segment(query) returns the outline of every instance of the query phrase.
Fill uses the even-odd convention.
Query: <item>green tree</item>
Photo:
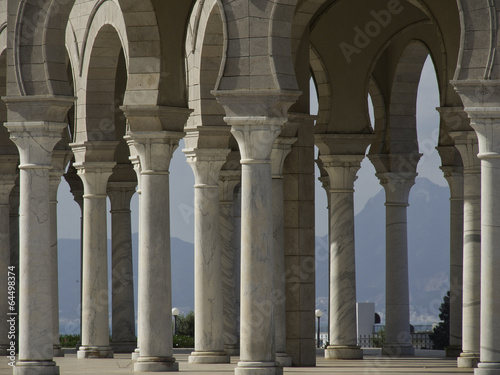
[[[444,350],[449,344],[449,337],[450,315],[450,291],[449,290],[445,296],[444,295],[443,302],[440,307],[440,312],[439,317],[441,321],[435,328],[434,326],[433,332],[430,336],[430,338],[433,343],[433,349]]]
[[[184,336],[194,337],[194,312],[192,311],[190,312],[184,316],[185,315],[179,315],[177,318],[177,335]]]

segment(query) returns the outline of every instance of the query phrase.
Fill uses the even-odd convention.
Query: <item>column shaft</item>
[[[219,187],[218,183],[220,170],[225,163],[229,150],[225,149],[185,149],[184,152],[195,175],[194,204],[195,237],[195,350],[188,359],[192,363],[228,363],[230,358],[224,350],[224,323],[223,308],[221,260],[220,212],[219,195]]]
[[[13,272],[9,274],[11,264],[10,253],[10,243],[9,239],[10,235],[10,215],[9,196],[10,192],[14,186],[16,175],[0,175],[0,280],[4,280],[4,285],[0,290],[0,316],[3,317],[0,323],[0,356],[11,356],[11,352],[15,352],[15,344],[13,348],[10,343],[15,341],[16,336],[15,331],[11,333],[11,325],[8,321],[9,313],[15,313],[15,308],[14,303],[17,304],[17,300],[15,294],[17,287],[16,281],[17,267]]]
[[[481,158],[482,210],[481,241],[481,288],[480,361],[475,372],[476,375],[500,375],[500,330],[498,324],[498,317],[500,317],[500,300],[498,295],[500,260],[500,254],[497,247],[500,242],[500,217],[499,213],[500,205],[494,192],[500,183],[500,153],[496,152],[494,156],[488,154]],[[465,279],[464,281],[464,293],[465,291]]]
[[[135,371],[141,371],[141,361],[147,361],[151,357],[158,358],[159,365],[165,362],[171,366],[164,365],[164,371],[172,370],[172,366],[179,368],[173,357],[172,340],[172,322],[168,317],[171,313],[171,275],[170,240],[169,195],[164,193],[156,194],[161,191],[168,191],[169,181],[169,173],[159,174],[153,174],[143,173],[141,177],[141,218],[143,222],[140,227],[141,231],[141,252],[139,256],[139,293],[142,297],[138,312],[141,317],[139,329],[140,351],[140,356],[136,362]]]
[[[238,294],[236,277],[237,273],[237,269],[240,265],[237,262],[237,257],[234,238],[236,226],[235,219],[233,215],[233,202],[221,202],[220,211],[221,255],[222,290],[223,294],[224,334],[224,348],[229,355],[239,355],[239,336],[238,332],[239,324],[239,310],[237,307],[237,294]]]
[[[329,228],[330,246],[330,323],[330,344],[325,353],[326,358],[358,359],[362,358],[362,352],[359,348],[352,350],[357,347],[356,312],[355,256],[354,235],[354,210],[353,191],[346,192],[331,190],[329,202],[330,210]]]
[[[83,209],[83,267],[82,310],[82,345],[78,352],[78,358],[105,358],[112,357],[113,353],[109,345],[109,320],[107,250],[106,201],[106,195],[91,194],[86,187]]]
[[[115,353],[120,353],[133,352],[136,346],[133,278],[132,245],[131,222],[130,200],[135,191],[135,183],[130,183],[110,182],[108,185],[108,194],[111,204],[112,252],[112,346]]]
[[[463,274],[463,232],[464,220],[463,215],[464,205],[463,198],[450,199],[450,246],[451,250],[450,259],[450,346],[447,350],[447,356],[459,357],[462,347],[462,306]]]
[[[409,315],[409,292],[408,269],[407,230],[407,205],[401,205],[386,203],[386,343],[384,346],[384,353],[391,355],[412,355],[414,351],[411,343]]]
[[[242,211],[241,280],[241,330],[240,361],[239,366],[236,370],[237,374],[245,374],[243,370],[247,364],[253,366],[255,362],[259,362],[268,367],[275,367],[275,330],[274,326],[272,297],[273,287],[273,239],[271,233],[273,226],[272,217],[271,194],[272,190],[270,165],[266,163],[242,164]]]

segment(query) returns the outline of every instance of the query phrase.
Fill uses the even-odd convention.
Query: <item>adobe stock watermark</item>
[[[372,39],[377,37],[381,32],[385,28],[391,23],[393,16],[401,13],[404,9],[399,0],[389,0],[387,3],[387,8],[377,11],[372,9],[370,12],[372,19],[365,24],[363,28],[357,26],[353,28],[354,34],[352,45],[346,42],[341,42],[339,46],[348,64],[352,62],[352,57],[354,54],[358,54],[371,43]]]

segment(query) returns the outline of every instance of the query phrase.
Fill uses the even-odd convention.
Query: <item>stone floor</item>
[[[451,374],[474,373],[469,369],[456,369],[455,360],[444,358],[444,352],[438,351],[417,350],[416,357],[394,359],[380,356],[380,351],[376,349],[366,349],[364,355],[364,361],[329,361],[324,359],[321,351],[318,351],[317,366],[310,368],[286,368],[284,374],[298,374],[307,375],[322,374],[363,375],[428,374]],[[117,354],[114,359],[84,360],[76,360],[76,354],[67,354],[66,357],[56,359],[59,366],[61,375],[121,375],[133,372],[133,364],[128,354]],[[238,359],[236,356],[232,358],[231,364],[217,365],[193,365],[186,362],[190,351],[182,350],[176,350],[175,355],[180,365],[180,372],[186,375],[217,374],[232,374]],[[0,375],[12,375],[12,369],[8,365],[8,361],[5,357],[0,359]]]

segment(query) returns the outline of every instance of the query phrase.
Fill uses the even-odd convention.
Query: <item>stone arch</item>
[[[459,9],[459,14],[461,26],[461,42],[457,67],[454,79],[459,80],[475,79],[480,80],[498,79],[500,76],[499,56],[497,34],[497,24],[498,0],[458,0],[457,5]],[[473,10],[473,16],[465,16],[464,9],[469,11]]]
[[[381,153],[384,151],[381,149],[376,149],[377,145],[381,146],[383,144],[382,140],[385,139],[387,128],[387,118],[386,101],[378,83],[373,76],[370,79],[368,87],[368,93],[371,97],[374,110],[374,124],[372,124],[374,132],[377,136],[377,140],[372,144],[371,151],[375,153]]]
[[[418,145],[416,129],[416,106],[418,87],[423,66],[429,54],[428,48],[420,41],[414,40],[407,45],[400,57],[394,73],[390,95],[388,113],[388,121],[387,138],[385,139],[386,147],[389,146],[389,151],[393,154],[418,153]]]
[[[0,24],[0,98],[7,95],[7,27],[6,23]],[[0,154],[18,155],[18,151],[16,146],[10,139],[10,135],[4,124],[7,120],[7,108],[5,102],[0,99]]]
[[[194,110],[188,121],[187,127],[195,127],[205,125],[216,125],[225,126],[223,119],[225,113],[223,108],[211,93],[216,87],[221,77],[225,53],[226,28],[220,4],[215,0],[211,0],[199,4],[198,8],[193,11],[189,26],[190,33],[188,33],[186,41],[186,48],[189,95],[189,107]]]
[[[160,36],[155,12],[149,0],[134,1],[128,0],[100,0],[94,6],[90,13],[82,42],[79,65],[80,71],[80,77],[87,70],[89,55],[98,32],[106,24],[112,25],[117,31],[124,53],[129,77],[124,101],[124,105],[147,105],[154,106],[158,104],[159,94],[159,85],[161,77],[161,69],[160,65],[161,55]],[[148,27],[143,27],[143,23],[147,23]]]
[[[331,95],[331,85],[326,67],[317,50],[311,45],[310,48],[310,65],[313,79],[315,83],[318,96],[318,117],[316,121],[315,130],[316,133],[324,133],[326,131],[330,117],[332,96]]]
[[[41,0],[36,2],[27,0],[21,0],[18,5],[16,17],[13,44],[14,48],[13,52],[16,87],[9,88],[8,96],[47,95],[70,95],[70,88],[67,81],[65,66],[65,32],[67,21],[75,0],[62,1],[58,0]],[[41,55],[42,59],[36,59],[32,57]]]

